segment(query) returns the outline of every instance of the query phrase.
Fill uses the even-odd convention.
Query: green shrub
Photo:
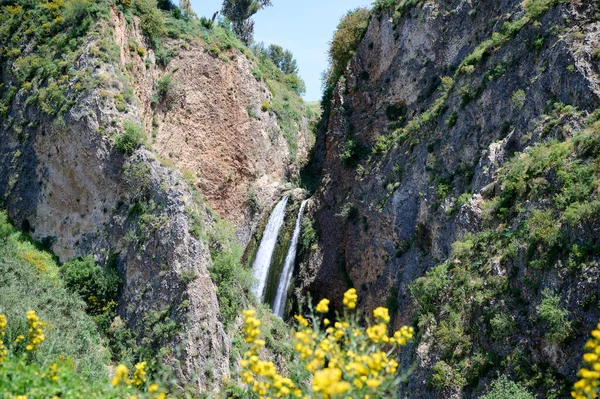
[[[464,192],[466,193],[461,194],[456,201],[456,207],[459,208],[468,203],[469,203],[472,197],[472,193],[468,192]]]
[[[359,164],[360,160],[364,158],[369,152],[368,148],[363,145],[360,141],[351,139],[347,139],[344,144],[344,150],[339,154],[343,164],[348,167],[355,167]]]
[[[418,308],[420,313],[428,313],[436,310],[437,303],[442,294],[447,288],[449,281],[447,274],[448,270],[446,265],[442,264],[433,268],[433,269],[426,273],[426,276],[416,279],[409,287],[410,292]]]
[[[187,269],[182,272],[180,276],[180,280],[186,285],[198,278],[198,275],[195,270],[191,269]]]
[[[164,18],[162,12],[156,7],[156,0],[136,0],[136,4],[137,8],[141,14],[140,19],[140,26],[144,34],[153,42],[159,39],[165,32]]]
[[[93,256],[87,256],[83,258],[71,260],[65,263],[61,269],[61,274],[67,288],[77,293],[85,300],[88,305],[88,312],[94,314],[102,313],[107,306],[111,306],[111,302],[115,303],[117,298],[122,280],[117,273],[113,265],[109,263],[104,269],[96,264]]]
[[[368,9],[364,8],[358,8],[348,12],[341,20],[337,27],[328,52],[329,56],[330,66],[326,78],[327,84],[333,86],[342,75],[348,63],[354,54],[364,35],[368,26],[370,19],[370,13]]]
[[[482,399],[534,399],[535,397],[520,383],[509,380],[505,375],[503,375],[492,382],[487,393],[480,398]]]
[[[115,145],[117,150],[123,153],[130,155],[139,147],[145,143],[145,134],[141,126],[130,121],[125,120],[124,123],[124,128],[125,132],[117,137],[115,140]]]
[[[551,246],[557,244],[560,238],[560,226],[557,222],[556,219],[550,210],[534,210],[531,216],[527,222],[527,228],[529,232],[529,236],[532,241],[546,244]]]
[[[548,289],[543,292],[543,299],[537,310],[539,318],[546,326],[548,330],[545,335],[546,337],[555,342],[559,343],[568,337],[571,331],[571,321],[568,320],[569,313],[567,310],[560,307],[560,297],[557,295],[552,295]]]
[[[520,109],[524,106],[526,97],[525,92],[522,90],[518,90],[513,93],[512,97],[512,101],[515,108],[519,110]]]
[[[302,247],[306,250],[314,250],[319,239],[317,230],[314,227],[312,220],[306,215],[302,220],[301,235],[301,239],[300,239]]]
[[[516,328],[516,324],[509,314],[502,312],[495,314],[493,318],[490,321],[492,328],[493,337],[501,340],[512,336]]]

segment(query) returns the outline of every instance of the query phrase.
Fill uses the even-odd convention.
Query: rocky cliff
[[[212,262],[209,245],[222,245],[210,238],[220,217],[208,208],[214,209],[239,228],[238,239],[245,245],[260,219],[272,205],[306,153],[306,129],[301,115],[286,123],[297,130],[285,135],[276,114],[270,109],[275,96],[267,85],[270,77],[259,69],[259,60],[223,28],[206,28],[168,16],[164,27],[154,20],[162,14],[154,8],[127,9],[128,3],[98,2],[94,4],[75,1],[38,6],[27,3],[2,6],[1,58],[0,194],[12,220],[32,237],[49,246],[61,261],[93,253],[99,264],[115,263],[124,280],[117,313],[146,345],[172,361],[182,382],[195,381],[204,390],[229,373],[230,339],[223,328],[216,288],[208,272]],[[156,31],[163,37],[157,45]]]
[[[305,256],[299,273],[306,276],[303,287],[317,297],[333,297],[339,306],[343,291],[353,285],[359,292],[359,306],[366,311],[385,304],[394,310],[395,327],[409,322],[418,327],[420,344],[403,355],[402,364],[417,366],[402,394],[411,397],[478,397],[498,374],[505,374],[543,397],[562,397],[575,377],[585,336],[598,319],[598,215],[596,205],[598,175],[593,154],[580,149],[583,144],[597,139],[598,127],[593,112],[600,107],[600,10],[594,1],[455,1],[378,2],[374,8],[368,30],[334,91],[326,125],[317,138],[315,164],[322,169],[321,184],[307,209],[320,235],[318,249]],[[577,215],[564,216],[568,208]],[[589,207],[586,214],[578,207]]]

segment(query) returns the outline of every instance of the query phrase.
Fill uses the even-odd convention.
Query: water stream
[[[299,237],[301,229],[301,224],[303,215],[303,211],[307,201],[305,199],[301,204],[290,245],[286,257],[283,269],[281,273],[278,285],[277,292],[273,305],[273,313],[282,319],[285,308],[285,305],[290,284],[294,269],[297,247]]]
[[[289,196],[285,196],[277,205],[270,216],[252,266],[254,276],[258,282],[254,292],[257,298],[262,302],[272,257],[279,233],[284,220],[286,206]]]

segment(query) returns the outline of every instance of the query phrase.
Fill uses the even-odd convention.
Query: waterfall
[[[272,256],[276,245],[279,232],[284,220],[286,206],[289,196],[285,196],[277,205],[270,216],[261,241],[252,267],[254,271],[253,273],[258,282],[254,292],[257,298],[262,301],[269,272]]]
[[[303,211],[307,201],[305,199],[301,204],[292,238],[286,257],[283,269],[279,280],[277,292],[273,306],[273,313],[282,319],[284,313],[285,305],[290,284],[293,273],[296,255],[298,241],[301,229],[301,224],[303,215]]]

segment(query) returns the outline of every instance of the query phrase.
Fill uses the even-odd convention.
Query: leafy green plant
[[[505,375],[503,375],[492,382],[487,393],[480,398],[482,399],[534,399],[535,397],[520,383],[509,380]]]
[[[123,124],[124,132],[115,139],[115,146],[117,150],[123,153],[130,155],[138,148],[145,143],[146,138],[143,130],[141,126],[131,121],[125,120]]]
[[[567,338],[571,331],[571,321],[568,320],[569,312],[566,310],[560,307],[560,297],[552,294],[548,289],[543,292],[543,299],[537,309],[538,315],[541,321],[547,326],[548,330],[546,334],[546,337],[555,342],[560,342]]]
[[[525,92],[522,90],[518,90],[513,93],[512,98],[512,102],[516,109],[518,110],[520,109],[524,106],[526,97]]]
[[[336,31],[330,45],[329,54],[330,67],[325,78],[327,85],[333,87],[342,75],[348,63],[354,54],[367,29],[370,18],[370,12],[365,8],[357,8],[347,13],[341,20],[336,29]]]

